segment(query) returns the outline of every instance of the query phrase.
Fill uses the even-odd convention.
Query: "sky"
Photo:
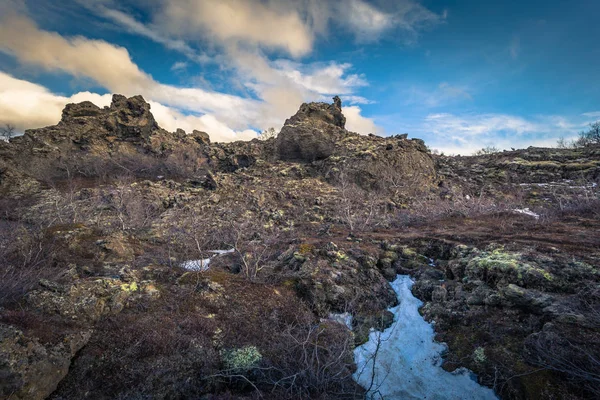
[[[424,140],[429,147],[450,154],[469,154],[487,145],[504,149],[555,145],[559,136],[570,140],[600,117],[600,23],[600,1],[596,0],[334,0],[0,0],[0,123],[14,124],[19,131],[58,123],[64,104],[89,100],[102,107],[110,104],[111,94],[143,95],[160,125],[169,131],[198,129],[209,133],[213,141],[249,140],[268,127],[279,130],[286,119],[295,113],[303,101],[327,101],[335,95],[341,96],[348,129],[362,134],[375,133],[384,136],[405,133]]]

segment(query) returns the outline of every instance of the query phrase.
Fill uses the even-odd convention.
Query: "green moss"
[[[231,370],[239,370],[246,371],[251,369],[258,365],[258,364],[262,358],[261,354],[255,346],[247,346],[237,349],[225,350],[220,353],[226,369]]]
[[[506,252],[502,246],[489,251],[483,251],[468,261],[467,270],[470,274],[479,277],[485,270],[499,274],[515,277],[519,282],[526,278],[540,278],[550,282],[554,280],[554,275],[542,268],[527,263],[522,260],[522,254]]]
[[[482,347],[477,347],[474,352],[473,355],[473,359],[478,363],[483,363],[488,360],[485,354],[485,349]]]

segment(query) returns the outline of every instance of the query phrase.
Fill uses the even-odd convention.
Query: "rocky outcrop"
[[[483,190],[490,193],[502,195],[507,186],[518,184],[526,189],[533,183],[541,199],[553,194],[567,191],[575,186],[590,185],[600,178],[600,146],[585,146],[587,147],[563,149],[530,147],[526,149],[499,152],[492,154],[476,156],[434,156],[437,171],[447,186],[459,188],[466,193],[479,193]]]
[[[42,400],[48,397],[57,387],[59,382],[67,375],[72,358],[87,342],[90,338],[92,332],[88,331],[66,336],[61,343],[54,345],[43,345],[37,339],[28,337],[19,330],[9,325],[0,323],[0,399],[31,400]]]
[[[61,120],[57,125],[44,128],[27,130],[23,136],[11,139],[11,143],[20,147],[28,147],[32,153],[47,153],[59,149],[65,149],[71,146],[77,147],[81,150],[92,151],[101,149],[95,148],[101,139],[109,143],[122,142],[148,142],[151,135],[161,130],[150,111],[150,106],[140,95],[129,98],[121,95],[114,95],[110,107],[100,108],[88,101],[76,104],[68,104],[63,111]]]
[[[286,121],[275,142],[276,157],[282,160],[308,163],[318,161],[323,161],[319,168],[321,173],[334,180],[347,179],[366,189],[403,185],[423,186],[433,182],[436,175],[434,165],[428,150],[422,141],[417,139],[409,140],[403,135],[385,138],[371,134],[366,136],[347,131],[345,127],[345,118],[342,113],[341,100],[336,96],[333,104],[319,103],[302,104],[297,113]]]
[[[325,159],[333,154],[337,143],[350,133],[344,130],[346,120],[342,113],[340,99],[336,97],[333,104],[321,103],[303,103],[297,113],[286,121],[278,136],[275,143],[277,155],[281,160],[308,162]]]
[[[207,169],[210,138],[206,132],[194,131],[188,135],[182,130],[173,133],[160,128],[150,110],[150,105],[140,95],[129,98],[115,94],[109,107],[100,108],[90,102],[67,105],[63,111],[61,121],[56,125],[38,129],[27,130],[23,136],[12,138],[9,144],[1,144],[0,153],[7,166],[2,166],[0,189],[8,185],[15,169],[46,183],[59,181],[79,176],[86,178],[126,173],[137,175],[141,172],[148,178],[155,178],[159,176],[178,177],[201,173]],[[12,191],[16,192],[18,187],[11,183]]]

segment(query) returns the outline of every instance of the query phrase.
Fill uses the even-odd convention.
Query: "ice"
[[[191,260],[185,261],[179,265],[186,270],[195,271],[204,271],[208,270],[210,262],[212,257],[210,258],[195,260]]]
[[[353,378],[368,391],[367,399],[405,400],[414,399],[447,400],[472,399],[497,399],[492,389],[477,384],[473,373],[465,368],[461,368],[452,373],[446,371],[441,368],[443,353],[447,350],[445,345],[434,341],[434,332],[432,326],[423,319],[417,310],[423,303],[412,295],[411,288],[414,283],[408,275],[398,275],[392,286],[401,304],[389,310],[396,316],[393,325],[383,332],[371,331],[368,342],[356,348],[354,352],[357,369]]]
[[[214,253],[211,257],[203,259],[193,260],[187,260],[180,264],[181,267],[187,270],[194,271],[205,271],[209,269],[209,265],[212,259],[217,256],[230,253],[234,253],[235,249],[230,249],[226,250],[209,250],[208,253]]]

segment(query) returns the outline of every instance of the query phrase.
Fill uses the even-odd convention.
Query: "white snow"
[[[235,252],[234,248],[227,250],[209,250],[208,252],[213,254],[211,257],[203,259],[193,260],[187,260],[179,265],[183,268],[192,271],[205,271],[209,269],[209,265],[212,259],[213,258],[219,255]]]
[[[539,219],[540,217],[540,215],[536,213],[535,213],[527,208],[523,208],[525,209],[514,209],[511,211],[518,213],[530,216],[536,218],[534,219]]]
[[[446,345],[434,341],[434,332],[432,326],[423,319],[418,310],[423,303],[412,295],[411,288],[414,283],[408,275],[398,275],[392,286],[398,297],[400,305],[389,309],[395,316],[395,320],[391,327],[382,332],[371,330],[368,342],[356,348],[354,354],[358,369],[353,378],[368,391],[367,398],[394,400],[426,399],[430,400],[497,399],[493,391],[478,384],[473,373],[464,367],[451,373],[441,369],[442,355],[446,350]]]
[[[352,330],[352,316],[349,312],[345,312],[343,313],[330,313],[328,316],[327,320],[330,320],[341,324],[346,326],[349,330]]]
[[[232,253],[236,250],[232,248],[233,249],[223,250],[210,250],[207,252],[212,253],[213,253],[216,255],[220,255],[225,254]]]
[[[578,185],[573,185],[573,180],[563,180],[558,182],[540,183],[521,183],[520,186],[527,187],[555,188],[570,189],[577,189],[586,191],[595,188],[599,185],[596,182],[580,184]]]
[[[195,260],[187,260],[180,264],[181,267],[188,270],[193,271],[204,271],[208,270],[209,265],[212,257],[210,258]]]

